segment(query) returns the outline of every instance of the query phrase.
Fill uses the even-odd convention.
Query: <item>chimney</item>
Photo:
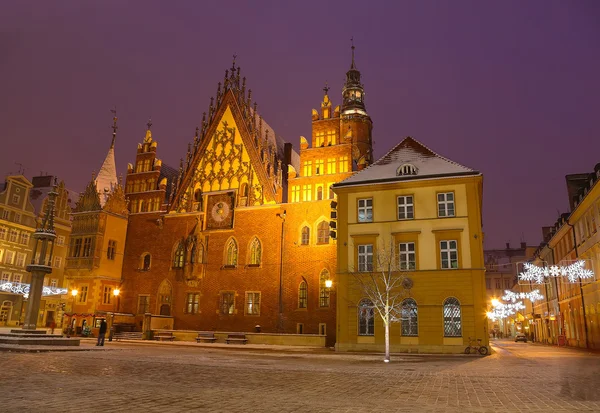
[[[510,244],[508,241],[506,244],[506,249],[510,249]]]
[[[526,242],[521,242],[520,245],[521,245],[521,249],[526,249]]]

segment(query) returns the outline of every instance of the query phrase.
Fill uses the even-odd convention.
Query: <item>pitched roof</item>
[[[109,194],[115,189],[118,184],[114,152],[114,146],[111,146],[95,181],[98,192],[100,196],[100,204],[103,206],[107,199]]]
[[[480,174],[479,172],[450,160],[436,153],[412,137],[406,137],[397,145],[381,158],[368,167],[334,186],[340,186],[353,185],[378,182],[412,180],[451,176],[474,175]],[[399,167],[406,164],[410,164],[416,168],[416,174],[399,175],[397,172]]]

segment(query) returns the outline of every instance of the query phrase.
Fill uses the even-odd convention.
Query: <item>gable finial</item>
[[[328,96],[328,91],[331,89],[328,86],[327,80],[323,89],[323,90],[326,96],[327,94]]]
[[[150,117],[147,124],[147,130],[151,130],[152,122]]]
[[[116,136],[116,132],[118,128],[117,125],[117,119],[118,119],[116,115],[116,107],[115,105],[113,109],[111,109],[111,113],[113,114],[113,127],[112,125],[113,133],[111,145],[111,148],[115,148],[114,147]]]
[[[231,70],[232,74],[235,72],[236,68],[235,64],[236,62],[237,54],[233,54],[233,61]]]

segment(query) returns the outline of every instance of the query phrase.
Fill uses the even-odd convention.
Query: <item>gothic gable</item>
[[[98,211],[102,209],[100,203],[99,195],[98,194],[96,184],[94,178],[87,186],[84,192],[80,197],[73,212],[81,212]]]

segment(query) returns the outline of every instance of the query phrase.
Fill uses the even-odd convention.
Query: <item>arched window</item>
[[[299,286],[298,293],[298,308],[307,308],[307,283],[304,279],[300,284]]]
[[[232,239],[228,242],[226,250],[226,265],[229,266],[235,266],[237,265],[238,255],[238,250],[237,245],[234,239]]]
[[[402,336],[418,336],[418,321],[417,304],[415,300],[411,298],[407,298],[402,302],[401,315],[401,332]]]
[[[320,185],[317,189],[317,200],[323,200],[323,189]]]
[[[250,248],[250,260],[249,264],[252,265],[260,265],[261,261],[262,252],[261,245],[260,241],[255,237],[252,242]]]
[[[371,300],[367,299],[363,299],[359,302],[358,309],[358,334],[361,336],[374,336],[374,306]]]
[[[325,244],[329,243],[329,224],[327,221],[323,221],[318,224],[317,232],[317,243],[320,244]]]
[[[307,226],[306,226],[302,228],[301,235],[301,245],[308,245],[310,241],[310,228]]]
[[[443,305],[444,327],[444,337],[461,337],[462,335],[461,310],[460,303],[455,297],[450,297],[445,300]]]
[[[185,252],[184,247],[182,243],[179,243],[175,252],[173,264],[174,269],[175,268],[183,268],[184,264],[184,260]]]
[[[319,284],[320,295],[319,293],[319,307],[330,307],[330,289],[326,286],[326,281],[330,279],[329,273],[327,269],[323,269],[320,275]]]
[[[142,262],[141,269],[145,271],[147,271],[150,269],[151,263],[151,255],[148,253],[142,255]]]

